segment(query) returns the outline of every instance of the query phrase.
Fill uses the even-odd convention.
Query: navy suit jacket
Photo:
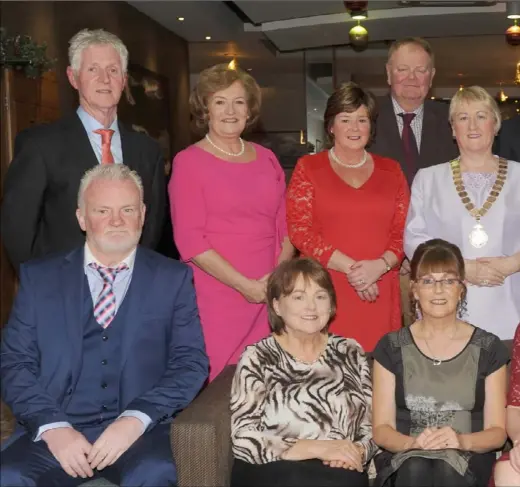
[[[2,340],[0,362],[2,398],[11,409],[19,424],[15,438],[28,431],[32,436],[36,434],[40,426],[59,421],[68,421],[66,408],[77,383],[82,361],[84,286],[88,286],[84,273],[84,251],[82,247],[68,253],[32,261],[21,266],[19,291]],[[152,419],[149,429],[161,422],[171,421],[172,416],[188,405],[199,391],[207,377],[208,365],[190,268],[184,264],[167,258],[143,247],[138,247],[132,278],[125,300],[130,300],[123,338],[120,371],[120,410],[140,410]]]

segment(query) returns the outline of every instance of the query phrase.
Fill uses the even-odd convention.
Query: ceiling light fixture
[[[177,20],[181,22],[182,22],[186,19],[183,17],[178,17],[178,19]]]
[[[368,0],[363,1],[344,1],[345,8],[350,15],[352,19],[357,20],[363,20],[367,18],[368,14],[367,15],[368,9]]]
[[[509,45],[513,46],[517,46],[520,45],[520,26],[517,25],[517,19],[514,20],[514,25],[510,26],[506,31],[505,33],[506,41]]]
[[[206,36],[205,39],[207,40],[211,40],[211,36]]]
[[[506,12],[507,18],[512,19],[520,19],[520,1],[507,1],[506,4]]]
[[[366,28],[361,25],[358,20],[358,24],[350,29],[349,34],[350,45],[354,51],[359,52],[364,51],[368,46],[368,32]]]

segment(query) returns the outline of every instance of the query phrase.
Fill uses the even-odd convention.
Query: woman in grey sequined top
[[[404,246],[407,255],[410,259],[418,245],[432,238],[441,238],[455,244],[460,248],[465,261],[468,290],[468,302],[467,313],[460,318],[497,335],[502,339],[512,339],[516,326],[520,320],[520,166],[518,162],[500,159],[492,154],[492,145],[501,123],[500,112],[494,99],[482,88],[475,86],[460,90],[454,96],[450,105],[450,120],[460,152],[460,157],[452,161],[419,170],[413,182],[410,208],[405,229]]]

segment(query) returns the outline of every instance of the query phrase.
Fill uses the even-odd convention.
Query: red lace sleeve
[[[336,249],[326,242],[317,230],[313,221],[314,187],[312,182],[308,176],[303,158],[297,164],[292,175],[287,192],[287,215],[288,231],[290,239],[294,246],[304,255],[314,258],[326,267],[332,254]]]
[[[399,187],[395,202],[395,207],[391,230],[386,250],[393,252],[397,257],[400,262],[404,257],[403,242],[404,236],[404,232],[408,210],[410,202],[410,192],[408,184],[404,175],[401,169],[397,166],[396,170],[399,178]]]
[[[508,406],[520,407],[520,325],[518,325],[516,331],[513,346],[511,366],[510,375],[510,380],[508,396]]]

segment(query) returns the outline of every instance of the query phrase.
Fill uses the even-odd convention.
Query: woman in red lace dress
[[[403,233],[409,202],[409,188],[399,164],[394,160],[367,153],[365,147],[374,131],[376,108],[374,97],[354,83],[344,83],[329,98],[324,118],[326,134],[332,146],[331,150],[300,158],[291,178],[287,195],[287,216],[290,239],[303,255],[314,258],[330,270],[338,298],[337,315],[331,326],[331,332],[356,339],[366,351],[372,351],[380,338],[385,334],[401,327],[399,279],[398,269],[403,256]]]
[[[513,442],[513,446],[512,450],[501,457],[495,468],[495,483],[496,487],[503,487],[520,486],[520,323],[517,327],[513,344],[512,359],[510,373],[510,382],[508,398],[506,429],[509,437]]]

